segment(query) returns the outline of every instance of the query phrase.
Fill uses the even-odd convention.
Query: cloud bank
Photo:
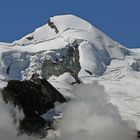
[[[104,91],[104,87],[95,83],[92,85],[85,85],[83,84],[79,86],[75,86],[74,91],[76,99],[72,101],[67,104],[64,110],[64,115],[62,120],[59,125],[61,136],[58,140],[134,140],[136,137],[136,133],[130,126],[128,122],[122,120],[119,113],[117,108],[115,106],[108,102],[107,96],[105,92]]]

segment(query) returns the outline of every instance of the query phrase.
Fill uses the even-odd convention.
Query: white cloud
[[[85,85],[83,84],[79,86],[79,85],[74,88],[74,91],[76,98],[75,100],[68,103],[64,111],[64,115],[62,120],[59,125],[59,128],[61,132],[61,135],[60,140],[132,140],[136,137],[136,133],[133,129],[129,127],[129,124],[125,121],[122,120],[119,113],[117,108],[110,103],[108,101],[106,93],[104,91],[104,87],[95,83],[92,85]]]

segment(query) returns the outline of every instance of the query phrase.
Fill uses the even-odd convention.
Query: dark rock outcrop
[[[19,125],[18,127],[19,135],[25,133],[29,135],[37,135],[42,138],[46,136],[44,135],[47,135],[47,130],[45,129],[52,129],[52,122],[46,119],[45,121],[41,116],[42,114],[47,112],[50,109],[54,108],[55,102],[59,102],[62,103],[66,102],[66,99],[56,90],[49,82],[44,79],[40,79],[39,80],[38,75],[33,75],[31,79],[31,80],[22,81],[14,80],[9,81],[7,87],[6,87],[2,90],[2,94],[3,100],[7,103],[14,104],[12,105],[16,106],[20,107],[18,108],[23,110],[24,116],[23,120],[19,120]],[[14,116],[16,115],[13,115],[13,119],[15,119]]]
[[[33,36],[29,36],[25,38],[28,40],[33,40],[35,38]]]
[[[56,34],[57,33],[59,32],[57,28],[51,20],[49,20],[48,23],[49,27],[55,30]]]
[[[32,117],[29,117],[25,116],[24,119],[19,122],[18,131],[18,136],[19,136],[25,133],[28,135],[31,135],[36,136],[40,138],[44,138],[47,134],[46,128],[47,124],[47,121],[45,120],[41,117],[37,115],[35,115],[35,116],[31,118]]]
[[[37,78],[36,80],[32,81],[28,80],[24,81],[13,80],[9,81],[7,87],[4,88],[2,92],[3,98],[5,102],[11,102],[15,107],[16,105],[23,109],[24,114],[29,115],[38,114],[40,115],[48,111],[49,109],[54,108],[54,106],[55,102],[59,102],[62,103],[66,102],[66,99],[52,86],[49,82],[44,79],[41,79]]]
[[[42,69],[43,77],[47,79],[51,76],[53,75],[58,76],[59,76],[65,73],[66,72],[70,72],[72,74],[73,72],[75,76],[76,75],[78,78],[78,74],[81,68],[79,61],[79,56],[78,45],[74,46],[76,47],[69,47],[67,52],[66,56],[65,56],[61,59],[59,60],[54,63],[54,62],[51,61],[53,60],[45,60],[42,65]]]

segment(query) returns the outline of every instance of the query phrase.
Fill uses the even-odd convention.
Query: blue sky
[[[50,16],[58,15],[63,14],[73,14],[83,18],[93,24],[108,35],[113,39],[123,44],[127,47],[140,47],[140,27],[139,29],[140,21],[140,0],[0,0],[0,42],[11,42],[22,37],[27,34],[31,32],[36,28],[46,23]]]

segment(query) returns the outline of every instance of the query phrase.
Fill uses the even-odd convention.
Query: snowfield
[[[81,68],[78,74],[79,79],[86,84],[94,84],[95,80],[100,86],[104,86],[104,90],[107,94],[108,102],[113,104],[119,111],[122,120],[127,120],[132,121],[135,125],[135,129],[140,130],[140,49],[129,49],[114,41],[95,27],[86,21],[75,16],[71,15],[64,15],[60,16],[55,16],[50,19],[50,25],[49,23],[37,29],[33,32],[18,40],[10,44],[4,43],[0,43],[0,89],[6,86],[8,80],[13,79],[23,80],[26,79],[30,79],[33,73],[37,72],[41,75],[42,71],[41,70],[42,64],[44,60],[49,60],[55,63],[60,60],[66,56],[69,47],[78,46],[79,56],[79,61]],[[49,82],[54,86],[66,97],[70,98],[75,99],[76,97],[74,93],[74,86],[70,84],[76,81],[75,79],[70,73],[66,72],[61,75],[57,76],[53,75],[49,78]],[[125,140],[128,138],[120,137],[120,140]],[[107,135],[105,139],[111,140],[110,139]],[[82,104],[85,103],[82,98]],[[114,128],[116,124],[112,124]],[[76,139],[80,139],[79,137],[75,137]],[[91,103],[90,106],[95,105]],[[74,134],[71,131],[70,134]],[[96,107],[95,111],[98,109]],[[67,119],[63,121],[67,121],[68,117]],[[123,129],[123,126],[120,127]],[[85,94],[83,97],[85,98]],[[81,105],[77,104],[81,107]]]

